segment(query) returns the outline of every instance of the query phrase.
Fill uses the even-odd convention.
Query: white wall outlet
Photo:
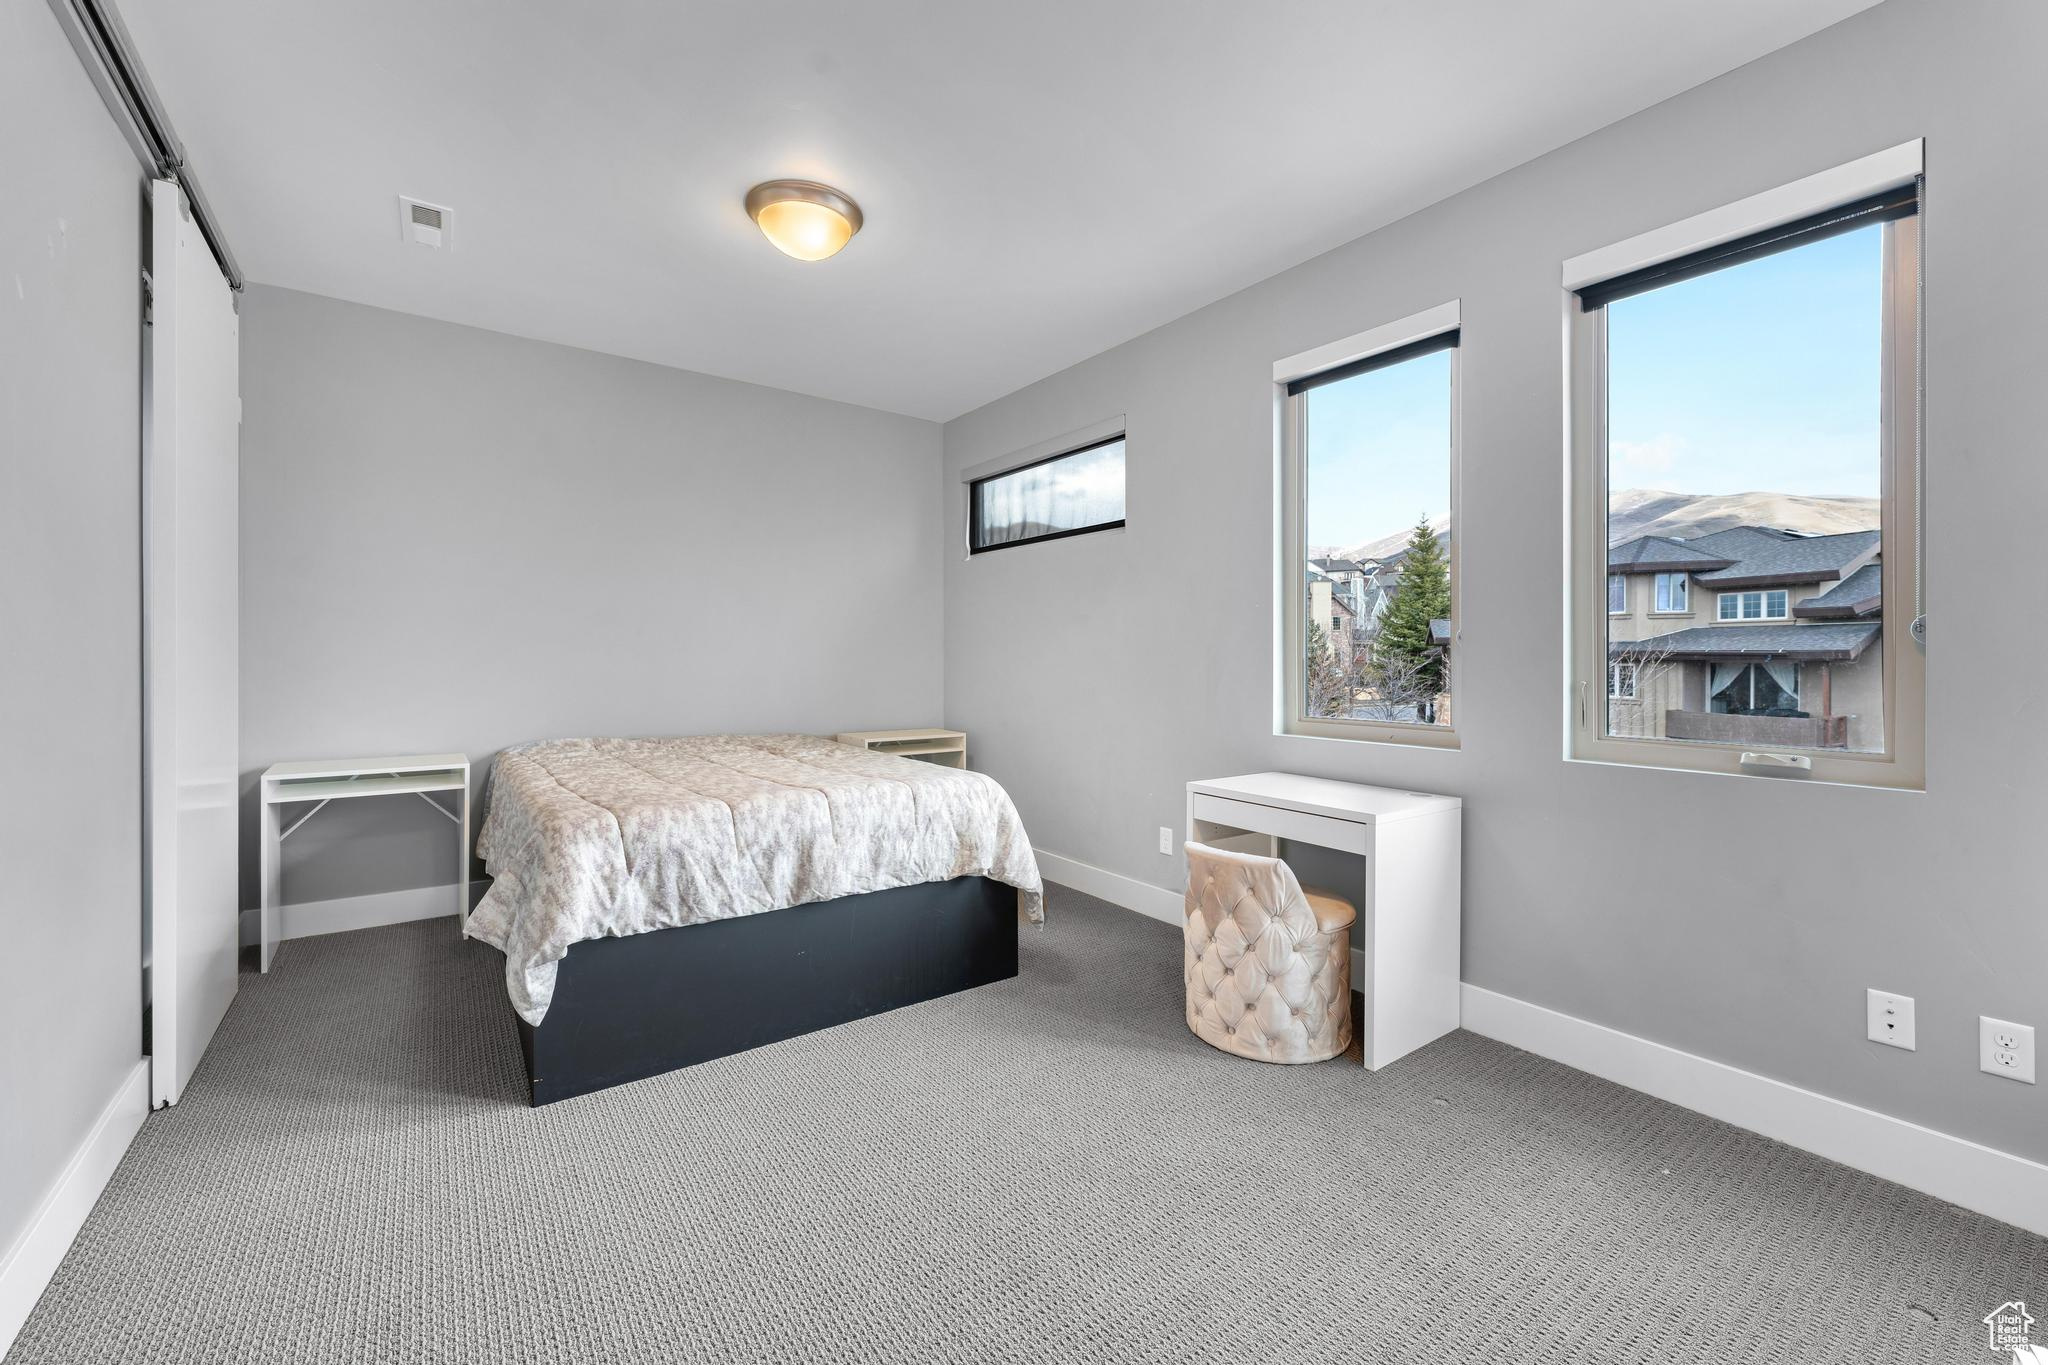
[[[1172,828],[1167,826],[1159,827],[1158,850],[1160,854],[1170,856],[1174,853],[1174,838]]]
[[[2034,1029],[2030,1026],[1980,1016],[1980,1069],[1988,1073],[2030,1084],[2035,1083]]]
[[[1907,1050],[1916,1050],[1914,998],[1872,989],[1867,991],[1867,1036],[1873,1041]]]

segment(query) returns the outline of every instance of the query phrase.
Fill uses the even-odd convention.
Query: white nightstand
[[[962,732],[933,728],[840,733],[834,737],[837,742],[957,768],[966,768],[966,735]]]
[[[469,761],[465,754],[432,754],[362,759],[312,760],[278,763],[265,770],[260,781],[260,970],[269,971],[278,937],[278,914],[282,900],[281,844],[331,800],[390,795],[415,795],[458,826],[457,899],[454,910],[460,924],[466,921],[469,898]],[[316,803],[285,825],[282,806],[295,803]],[[455,809],[445,807],[429,793],[452,792]]]

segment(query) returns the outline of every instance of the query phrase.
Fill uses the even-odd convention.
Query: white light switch
[[[1873,1041],[1907,1050],[1916,1050],[1913,998],[1893,993],[1872,989],[1867,991],[1867,1036]]]
[[[1161,826],[1159,830],[1158,850],[1160,854],[1171,856],[1174,851],[1174,839],[1172,827]]]

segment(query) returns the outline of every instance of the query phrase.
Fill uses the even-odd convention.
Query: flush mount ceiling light
[[[746,195],[746,210],[772,244],[787,255],[803,261],[820,261],[837,253],[863,225],[861,209],[845,194],[820,183],[798,180],[774,180],[754,186]]]

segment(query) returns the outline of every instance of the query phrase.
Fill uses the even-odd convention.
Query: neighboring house
[[[1707,740],[1781,747],[1831,747],[1873,751],[1883,749],[1880,534],[1871,530],[1815,537],[1764,526],[1740,526],[1698,537],[1641,536],[1611,547],[1609,562],[1609,730],[1618,736]]]
[[[1392,599],[1392,588],[1386,581],[1377,578],[1367,581],[1362,590],[1357,616],[1367,630],[1376,630]]]
[[[1307,567],[1308,589],[1308,621],[1322,629],[1331,652],[1342,658],[1356,639],[1359,614],[1352,604],[1341,580],[1319,567],[1323,564],[1343,561],[1310,560]]]
[[[1332,581],[1332,595],[1345,603],[1354,620],[1366,618],[1367,600],[1373,574],[1377,567],[1377,561],[1360,562],[1348,559],[1330,557],[1310,559],[1310,567]]]
[[[1383,559],[1314,559],[1310,564],[1331,579],[1337,592],[1351,609],[1358,626],[1370,633],[1384,614],[1400,581],[1398,563],[1400,554]]]
[[[1327,632],[1333,647],[1341,657],[1347,654],[1359,636],[1359,619],[1353,608],[1342,595],[1332,597],[1330,622]]]

